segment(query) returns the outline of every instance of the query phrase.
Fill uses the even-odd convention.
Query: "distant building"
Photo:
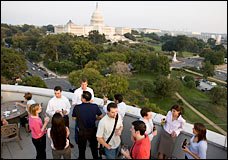
[[[54,32],[55,34],[62,33],[71,33],[78,36],[88,36],[90,31],[95,30],[96,30],[100,33],[98,34],[104,34],[106,38],[112,41],[126,40],[130,41],[123,36],[126,33],[131,33],[131,28],[117,27],[113,27],[105,26],[104,23],[103,17],[101,13],[98,9],[98,4],[96,5],[96,9],[93,13],[91,18],[90,25],[86,25],[82,26],[76,25],[70,20],[69,21],[66,25],[54,25]]]
[[[159,29],[155,29],[143,28],[139,28],[138,31],[146,33],[160,33],[162,31]]]
[[[220,45],[221,44],[221,40],[222,36],[220,35],[219,34],[216,41],[216,45]]]

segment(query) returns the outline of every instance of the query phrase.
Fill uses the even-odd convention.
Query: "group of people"
[[[88,83],[87,79],[83,78],[81,81],[81,87],[75,90],[72,100],[73,109],[72,114],[72,120],[75,120],[75,141],[78,145],[79,154],[78,159],[85,159],[86,144],[88,139],[91,151],[94,159],[98,159],[98,146],[103,147],[106,159],[117,159],[120,152],[128,159],[150,159],[151,157],[152,143],[153,137],[157,136],[158,133],[152,121],[152,110],[149,108],[142,108],[140,112],[141,116],[139,120],[132,122],[131,133],[131,139],[133,144],[130,150],[121,148],[122,142],[121,137],[123,129],[123,122],[126,110],[126,105],[123,101],[123,96],[119,94],[114,95],[114,102],[107,103],[107,97],[104,97],[104,104],[103,111],[106,113],[104,117],[97,104],[93,103],[94,93],[91,88],[87,87]],[[62,89],[59,85],[54,88],[55,96],[49,100],[46,110],[46,115],[42,123],[40,115],[42,111],[42,106],[34,101],[31,100],[32,96],[27,97],[28,93],[26,93],[25,98],[27,103],[26,107],[28,112],[28,120],[32,135],[32,141],[36,149],[37,154],[36,159],[46,159],[46,133],[51,142],[52,154],[54,159],[60,159],[62,155],[66,159],[71,159],[71,148],[75,147],[70,142],[69,117],[71,105],[67,97],[62,95]],[[173,105],[166,115],[166,118],[161,120],[162,124],[164,124],[161,131],[158,148],[158,159],[171,158],[175,143],[175,140],[183,129],[185,122],[182,116],[182,107],[179,105]],[[185,159],[191,159],[197,158],[205,159],[207,150],[206,127],[201,123],[194,123],[193,136],[187,144],[182,149],[186,154]],[[47,129],[48,124],[51,118],[51,127]],[[96,120],[100,120],[97,126],[96,124]]]

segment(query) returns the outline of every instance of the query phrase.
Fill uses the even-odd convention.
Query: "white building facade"
[[[69,22],[65,25],[54,25],[54,34],[65,33],[70,33],[78,36],[82,36],[82,35],[87,37],[88,36],[90,31],[95,30],[96,30],[100,33],[98,34],[104,34],[106,38],[111,40],[115,41],[116,37],[114,36],[119,36],[118,39],[123,40],[125,39],[123,35],[126,33],[131,33],[131,28],[117,27],[113,27],[105,26],[104,23],[103,17],[101,13],[98,9],[98,4],[96,5],[96,9],[93,13],[91,18],[90,25],[81,26],[77,25],[75,25],[70,19]],[[123,37],[121,38],[119,38],[119,37]]]

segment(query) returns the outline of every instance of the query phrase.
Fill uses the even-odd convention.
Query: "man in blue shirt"
[[[98,152],[97,147],[98,143],[96,137],[96,133],[97,129],[96,124],[95,125],[96,120],[100,120],[103,116],[97,104],[94,104],[90,103],[92,95],[91,94],[89,91],[83,91],[83,93],[81,97],[82,104],[79,105],[73,109],[72,118],[73,120],[77,120],[79,131],[78,139],[79,159],[85,159],[85,153],[87,140],[88,140],[90,144],[90,148],[93,156],[93,159],[98,159]]]

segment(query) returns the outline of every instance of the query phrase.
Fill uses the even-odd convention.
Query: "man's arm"
[[[76,91],[78,90],[75,90],[73,94],[72,101],[72,105],[75,106],[76,104]]]
[[[67,97],[66,99],[66,112],[67,110],[66,114],[67,116],[70,112],[71,105],[68,99]]]
[[[107,144],[104,140],[103,138],[97,137],[97,141],[105,147],[110,150],[111,149],[111,145]]]
[[[52,117],[55,113],[55,110],[54,112],[52,105],[51,107],[51,102],[49,101],[47,106],[46,113],[50,116]]]
[[[72,114],[72,120],[76,120],[76,116],[77,118],[76,113],[76,108],[77,110],[76,105],[73,109]]]
[[[96,120],[99,120],[103,118],[103,117],[102,113],[100,116],[96,116]]]

